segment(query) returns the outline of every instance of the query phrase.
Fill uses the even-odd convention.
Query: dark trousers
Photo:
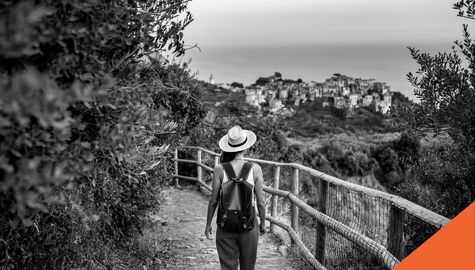
[[[231,233],[223,231],[218,225],[216,235],[216,242],[220,263],[223,270],[238,270],[238,261],[240,266],[240,270],[254,270],[257,255],[258,235],[259,237],[257,223],[252,230],[241,233]]]

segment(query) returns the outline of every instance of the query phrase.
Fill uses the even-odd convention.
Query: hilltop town
[[[323,82],[317,82],[313,81],[305,82],[300,79],[296,80],[283,79],[281,73],[277,72],[271,76],[258,78],[254,84],[244,87],[241,83],[223,84],[215,84],[213,77],[210,77],[210,83],[233,92],[243,92],[245,95],[245,103],[256,107],[260,110],[263,106],[267,107],[270,113],[278,114],[288,110],[292,106],[298,106],[303,103],[310,101],[321,101],[323,107],[334,107],[340,109],[346,109],[350,112],[359,107],[368,107],[375,111],[384,114],[388,114],[392,105],[394,96],[389,85],[384,82],[379,82],[374,79],[370,79],[354,78],[337,73]]]

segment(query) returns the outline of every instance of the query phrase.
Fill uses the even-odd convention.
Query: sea
[[[399,91],[417,103],[418,98],[414,96],[414,88],[407,79],[407,74],[417,72],[419,66],[411,56],[408,47],[412,47],[424,52],[434,53],[451,51],[452,42],[442,43],[382,43],[338,44],[327,43],[311,45],[307,44],[289,45],[247,46],[241,47],[235,46],[201,46],[187,51],[184,60],[190,62],[191,71],[195,73],[197,78],[208,81],[211,75],[217,83],[225,83],[238,82],[248,85],[256,81],[257,77],[270,76],[277,71],[281,73],[283,78],[322,82],[333,74],[338,73],[356,78],[372,78],[381,82],[385,82],[391,86],[392,91]]]

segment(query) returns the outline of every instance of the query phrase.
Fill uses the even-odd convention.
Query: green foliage
[[[472,172],[460,170],[460,162],[466,160],[467,150],[458,146],[452,146],[435,151],[431,151],[422,155],[418,163],[412,166],[404,182],[395,187],[395,191],[400,195],[415,203],[449,218],[453,218],[468,206],[473,200],[473,180],[475,176]],[[437,231],[434,228],[413,218],[406,224],[407,229],[405,229],[408,252],[411,252],[418,247],[433,234]]]
[[[418,137],[414,134],[403,132],[400,138],[390,142],[388,142],[377,147],[373,147],[371,151],[371,155],[378,163],[378,169],[375,171],[377,179],[384,185],[390,189],[405,180],[406,175],[404,174],[415,164],[417,164],[420,158],[421,149],[421,145]]]
[[[221,116],[236,117],[241,117],[239,118],[247,117],[247,115],[255,115],[257,112],[257,108],[253,106],[246,103],[245,100],[245,93],[229,93],[221,100],[221,104],[218,108]]]
[[[458,10],[458,16],[463,17],[470,19],[474,19],[475,17],[475,7],[473,2],[468,0],[461,0],[457,2],[453,5],[453,6],[454,9]]]
[[[337,108],[333,106],[331,106],[330,109],[331,114],[335,117],[341,120],[344,120],[346,118],[348,111],[346,108]]]
[[[390,172],[398,169],[399,167],[399,158],[398,154],[391,148],[389,147],[385,147],[381,149],[381,150],[377,152],[376,156],[381,168],[384,172]]]
[[[422,67],[416,73],[420,76],[416,78],[413,74],[409,73],[408,77],[411,82],[416,88],[415,94],[421,99],[420,104],[415,104],[412,110],[411,115],[407,117],[411,124],[418,127],[428,127],[437,130],[446,129],[449,134],[455,141],[465,144],[475,150],[475,122],[473,121],[475,113],[475,94],[471,80],[470,71],[463,66],[462,60],[454,49],[454,53],[440,53],[434,56],[411,49],[412,56],[418,63]],[[464,28],[465,36],[464,44],[459,44],[460,48],[468,61],[471,61],[471,47],[475,48],[470,38],[466,28]]]
[[[455,216],[473,201],[474,194],[472,193],[474,172],[460,170],[460,162],[466,159],[467,149],[457,146],[450,146],[435,152],[431,151],[422,156],[417,165],[413,166],[405,182],[397,187],[397,191],[409,199],[421,205],[450,218]]]
[[[267,84],[268,82],[269,84],[269,79],[264,77],[260,77],[256,80],[255,85],[262,86]]]
[[[302,156],[304,157],[301,163],[305,165],[323,172],[337,177],[341,177],[341,175],[338,171],[337,163],[333,161],[333,158],[339,159],[343,154],[340,148],[331,144],[327,144],[329,145],[324,145],[321,149],[315,150],[309,149],[303,150]]]
[[[231,87],[238,88],[244,88],[244,85],[241,83],[237,82],[233,82],[232,84],[231,82]]]
[[[368,154],[364,152],[357,152],[353,154],[358,163],[358,168],[357,175],[363,176],[368,175],[372,173],[376,170],[379,169],[379,164],[375,158],[370,156],[368,156]]]
[[[200,101],[200,97],[199,88],[196,82],[186,68],[186,64],[184,67],[175,64],[165,67],[157,66],[155,76],[150,78],[160,78],[160,84],[166,86],[164,91],[157,92],[154,96],[154,101],[156,105],[168,111],[173,120],[181,125],[180,126],[184,128],[183,132],[184,132],[197,126],[206,115],[206,111]]]
[[[397,153],[398,157],[399,164],[402,169],[407,169],[409,166],[417,163],[420,157],[421,149],[421,144],[419,138],[414,134],[410,134],[406,132],[403,132],[400,138],[390,143],[392,149]]]
[[[372,112],[366,108],[361,108],[357,109],[351,114],[348,113],[347,109],[340,109],[332,107],[327,107],[323,108],[321,99],[316,101],[304,103],[297,107],[294,115],[285,119],[287,124],[295,135],[306,137],[313,137],[317,134],[342,133],[349,131],[353,132],[362,131],[388,132],[397,131],[395,128],[385,124],[383,116],[379,113]]]
[[[420,98],[420,104],[408,104],[399,107],[397,112],[399,116],[409,123],[415,131],[428,130],[433,131],[437,134],[442,131],[447,132],[452,139],[454,144],[421,154],[420,148],[416,151],[400,151],[402,157],[408,157],[407,176],[405,181],[396,187],[397,192],[401,195],[418,204],[450,218],[454,217],[475,200],[475,86],[474,66],[475,62],[473,56],[475,45],[468,31],[468,25],[463,25],[463,41],[456,41],[451,52],[431,55],[410,47],[410,52],[420,67],[415,74],[409,73],[407,77],[415,88],[415,95]],[[407,225],[406,231],[417,232],[410,235],[406,235],[409,252],[418,247],[426,238],[434,233],[433,229],[429,228],[417,220],[412,220]],[[462,0],[454,4],[454,9],[458,10],[458,15],[470,19],[475,19],[475,2]],[[394,145],[395,149],[399,146],[416,149],[414,142],[409,140]],[[415,163],[410,159],[414,156],[418,157]]]
[[[1,5],[1,15],[0,46],[0,60],[3,64],[1,68],[4,72],[9,73],[27,66],[33,66],[41,72],[46,71],[60,84],[65,83],[69,84],[78,79],[85,81],[106,76],[111,72],[118,72],[128,64],[136,61],[137,57],[159,52],[165,47],[179,54],[184,54],[183,34],[182,30],[193,20],[189,12],[181,19],[173,19],[185,11],[187,1],[137,1],[133,2],[123,0],[112,3],[108,1],[64,1],[47,0],[36,6],[30,1],[9,1]]]
[[[411,114],[405,116],[406,120],[415,127],[422,128],[432,128],[437,131],[446,130],[455,142],[463,144],[475,151],[475,92],[474,88],[475,78],[473,71],[474,62],[473,55],[475,45],[468,31],[468,25],[463,25],[463,41],[456,41],[451,53],[439,53],[432,55],[410,48],[412,56],[420,66],[415,75],[409,72],[408,78],[415,88],[415,95],[420,98],[421,102],[407,109]],[[460,15],[474,20],[473,13],[475,2],[462,0],[455,4],[454,8],[458,10]],[[405,114],[405,109],[400,111]]]
[[[396,91],[395,91],[393,92],[392,93],[392,97],[393,95],[392,101],[395,105],[402,104],[409,104],[413,103],[409,100],[409,98],[405,96],[405,95],[400,92]]]
[[[333,138],[328,141],[320,142],[322,146],[318,148],[305,148],[298,146],[291,145],[288,149],[299,149],[300,153],[291,155],[292,159],[284,159],[285,162],[298,162],[328,174],[341,178],[356,176],[365,176],[373,173],[379,181],[387,187],[390,188],[404,180],[406,171],[414,164],[417,164],[420,157],[421,147],[418,139],[414,134],[403,133],[400,137],[394,140],[374,145],[370,144],[352,145],[343,145]]]
[[[280,160],[282,156],[287,150],[288,146],[286,142],[285,137],[283,134],[287,129],[282,122],[270,117],[265,118],[258,118],[257,121],[249,121],[249,119],[241,119],[241,126],[246,129],[249,129],[255,132],[258,138],[258,140],[254,146],[250,151],[250,154],[263,159],[272,160]]]
[[[290,145],[283,154],[280,159],[282,161],[288,163],[300,162],[301,161],[304,159],[304,150],[302,146],[295,144],[294,145]]]
[[[137,60],[142,56],[160,52],[166,49],[179,55],[184,51],[182,30],[193,19],[185,10],[187,1],[55,1],[5,1],[0,4],[0,119],[0,210],[2,214],[0,250],[0,264],[7,269],[67,269],[73,267],[92,267],[90,263],[107,265],[109,258],[103,251],[106,245],[123,245],[128,238],[140,229],[144,214],[158,207],[157,194],[163,182],[169,175],[170,165],[165,157],[169,145],[179,144],[185,130],[183,125],[197,125],[205,114],[195,95],[196,89],[185,67],[174,65],[166,67],[157,60],[145,65]]]
[[[372,173],[380,167],[376,159],[364,152],[360,151],[344,150],[334,142],[329,144],[325,144],[315,152],[323,156],[323,160],[328,162],[332,170],[325,169],[325,162],[320,162],[321,165],[317,164],[313,164],[314,168],[321,170],[335,176],[345,177],[346,176],[364,176]]]
[[[432,152],[424,156],[419,164],[415,164],[410,168],[411,174],[403,185],[399,186],[399,191],[405,196],[413,198],[421,203],[438,212],[452,217],[466,206],[468,202],[475,200],[475,129],[475,78],[473,70],[475,62],[473,56],[475,45],[468,31],[468,25],[463,25],[463,41],[456,41],[451,52],[432,55],[410,48],[410,52],[419,65],[416,75],[409,73],[408,78],[415,88],[415,93],[420,99],[420,103],[400,108],[398,112],[416,131],[427,129],[432,130],[437,134],[442,131],[446,131],[453,140],[454,145],[439,152]],[[462,0],[457,2],[454,6],[459,16],[474,19],[475,2]],[[418,194],[412,194],[422,189],[425,191]]]

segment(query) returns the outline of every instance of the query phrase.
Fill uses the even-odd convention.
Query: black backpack
[[[229,181],[221,184],[220,196],[217,219],[217,224],[225,231],[238,233],[248,231],[254,229],[255,217],[255,210],[252,203],[253,199],[253,185],[247,182],[246,180],[252,168],[252,164],[248,163],[243,164],[239,177],[236,177],[235,171],[230,163],[221,163],[229,180]]]

